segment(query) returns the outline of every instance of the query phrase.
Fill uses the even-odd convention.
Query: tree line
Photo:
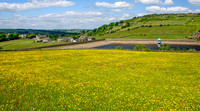
[[[5,41],[14,40],[19,39],[19,34],[17,33],[9,34],[6,38],[6,34],[2,33],[0,33],[0,42]]]

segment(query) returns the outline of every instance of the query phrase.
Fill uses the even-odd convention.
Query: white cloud
[[[193,12],[195,13],[200,13],[200,9],[198,9]]]
[[[140,17],[142,16],[151,14],[153,13],[140,13],[136,15]]]
[[[105,2],[96,2],[95,5],[101,7],[107,8],[111,8],[112,10],[110,11],[121,11],[127,9],[132,9],[133,8],[133,4],[128,3],[124,1],[120,1],[118,2],[114,2],[116,3],[112,4]]]
[[[34,9],[38,9],[50,7],[69,7],[74,5],[75,3],[75,2],[64,0],[32,0],[32,2],[23,3],[19,4],[21,3],[5,3],[7,2],[0,3],[0,11],[11,12],[16,12],[28,10]]]
[[[146,7],[146,11],[150,13],[186,13],[193,12],[188,8],[179,6],[175,7],[168,7],[168,8],[156,6],[149,6],[151,7]]]
[[[200,6],[200,0],[188,0],[189,3],[196,6]]]
[[[129,19],[133,17],[131,14],[115,15],[116,16],[108,15],[104,14],[106,13],[100,12],[82,12],[69,11],[65,12],[57,14],[51,14],[41,15],[37,17],[27,17],[19,15],[16,15],[11,18],[1,18],[0,16],[0,28],[3,29],[11,28],[16,29],[16,28],[35,29],[87,29],[85,28],[90,29],[96,28],[104,24],[108,24],[111,22],[113,22],[121,20]]]
[[[161,0],[135,0],[137,1],[143,3],[141,4],[152,5],[173,5],[174,4],[173,0],[165,0],[164,2]]]
[[[173,5],[174,4],[173,0],[165,0],[164,5]]]

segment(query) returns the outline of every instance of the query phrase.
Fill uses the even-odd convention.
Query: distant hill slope
[[[190,14],[192,13],[188,14],[162,14],[158,15],[156,14],[130,19],[128,20],[111,23],[108,25],[104,25],[87,33],[90,36],[94,36],[98,39],[107,38],[129,38],[148,39],[154,39],[159,37],[163,39],[182,39],[188,36],[192,36],[193,32],[199,31],[200,29],[200,13]]]

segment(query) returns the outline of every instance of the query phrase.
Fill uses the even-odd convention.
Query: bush
[[[192,52],[197,50],[193,49],[190,48],[188,51]]]
[[[123,49],[123,47],[122,46],[119,46],[115,47],[115,49]]]
[[[181,49],[179,48],[177,48],[176,51],[181,51]]]
[[[0,50],[4,48],[0,47]]]
[[[188,50],[184,48],[181,50],[186,51]]]
[[[163,44],[163,46],[158,49],[161,50],[170,50],[170,46],[166,45],[168,44]]]
[[[151,50],[145,47],[147,46],[141,45],[137,45],[132,49],[135,50],[145,51],[149,51]]]

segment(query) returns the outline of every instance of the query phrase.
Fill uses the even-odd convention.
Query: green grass
[[[124,21],[127,22],[136,22],[137,24],[132,25],[129,27],[122,29],[119,28],[122,26],[115,26],[114,25],[113,30],[121,29],[114,33],[105,34],[102,36],[96,36],[97,39],[108,38],[120,38],[139,39],[153,39],[159,36],[160,38],[167,39],[183,39],[187,36],[191,36],[194,34],[192,33],[200,30],[200,14],[195,13],[195,14],[190,13],[188,14],[167,14],[155,15],[151,15],[135,18],[127,20]],[[141,27],[142,25],[147,26],[151,25],[153,27]],[[164,25],[161,28],[160,26],[159,28],[160,24]],[[139,27],[141,28],[136,29],[134,28]],[[133,29],[130,31],[128,31],[128,29]],[[192,23],[192,19],[194,20]],[[145,35],[147,36],[142,36]]]
[[[122,31],[114,33],[106,34],[102,36],[97,36],[97,38],[132,38],[149,39],[153,39],[159,37],[162,39],[184,39],[186,36],[191,35],[192,35],[194,30],[195,30],[195,26],[165,26],[159,27],[161,26],[158,26],[154,27],[140,27],[136,29],[133,29],[129,31]]]
[[[52,45],[60,44],[64,44],[66,42],[62,42],[50,43],[35,43],[34,40],[12,40],[10,41],[0,42],[0,48],[1,46],[4,50],[9,49],[16,49],[29,48],[38,47]]]
[[[200,73],[199,69],[200,65],[200,58],[199,53],[183,53],[161,52],[141,52],[112,50],[60,50],[58,51],[28,51],[6,52],[0,52],[1,57],[0,60],[0,109],[3,110],[81,110],[104,110],[108,111],[119,110],[130,110],[132,111],[139,110],[200,110]]]

